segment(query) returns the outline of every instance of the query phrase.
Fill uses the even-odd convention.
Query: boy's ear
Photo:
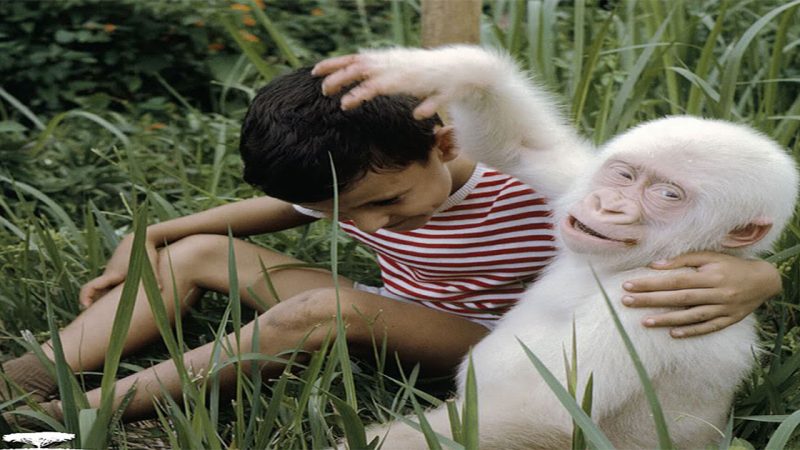
[[[769,218],[763,217],[758,217],[750,223],[742,227],[737,228],[728,233],[722,244],[725,248],[737,248],[753,244],[759,241],[769,232],[772,227],[772,222]]]
[[[443,162],[447,162],[453,160],[459,155],[460,151],[455,142],[454,130],[453,126],[445,126],[438,128],[435,132],[435,150],[439,150]]]

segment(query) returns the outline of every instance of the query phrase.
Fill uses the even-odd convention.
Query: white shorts
[[[424,304],[398,295],[388,291],[384,286],[377,287],[353,281],[353,288],[362,291],[378,295],[405,303],[419,305],[417,306],[426,307]],[[498,320],[487,320],[458,316],[483,326],[490,330],[494,329],[497,324]]]

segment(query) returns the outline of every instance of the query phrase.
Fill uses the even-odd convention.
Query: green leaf
[[[653,418],[659,442],[659,448],[666,450],[674,448],[670,437],[665,417],[652,384],[641,360],[629,336],[625,330],[601,282],[593,268],[592,273],[605,301],[613,319],[615,326],[621,337],[630,356],[643,387],[644,393],[647,399],[653,414]]]
[[[480,445],[479,436],[479,421],[478,423],[479,411],[477,385],[471,353],[468,357],[467,375],[465,382],[464,402],[462,416],[461,426],[464,446],[466,450],[478,450]]]
[[[373,443],[367,444],[366,437],[365,428],[356,411],[345,402],[332,395],[329,399],[335,406],[343,424],[345,435],[349,448],[354,449],[369,449],[374,448]]]
[[[530,349],[522,340],[518,339],[518,341],[540,375],[553,393],[567,410],[575,422],[582,430],[586,439],[596,448],[605,449],[614,449],[613,445],[587,414],[583,410],[576,401],[552,373],[544,364]]]
[[[764,15],[745,31],[735,45],[729,56],[722,74],[719,109],[721,118],[726,119],[730,119],[733,111],[733,100],[735,95],[736,83],[739,78],[739,74],[744,54],[750,44],[756,36],[770,21],[783,12],[800,4],[800,0],[795,0],[775,8]]]
[[[797,410],[782,422],[780,426],[776,430],[766,445],[765,450],[781,450],[785,448],[790,438],[800,423],[800,410]]]
[[[27,128],[16,121],[11,121],[7,120],[5,121],[0,121],[0,133],[9,132],[23,132],[27,130]]]

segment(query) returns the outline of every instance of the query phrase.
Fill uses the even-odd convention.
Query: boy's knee
[[[278,303],[264,314],[265,325],[287,331],[294,331],[304,333],[315,327],[330,323],[336,318],[336,291],[332,288],[319,288],[309,290]]]
[[[227,259],[228,243],[228,237],[226,236],[211,234],[198,234],[188,236],[159,249],[159,267],[166,268],[188,264],[194,267],[204,262],[213,261],[222,255]]]

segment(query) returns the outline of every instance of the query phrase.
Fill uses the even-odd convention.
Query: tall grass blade
[[[572,97],[572,108],[573,122],[579,125],[582,119],[585,105],[588,95],[591,80],[594,74],[594,70],[598,62],[601,50],[607,33],[613,20],[614,15],[610,15],[603,23],[601,27],[593,37],[593,42],[588,54],[586,67],[581,70],[576,90]],[[576,55],[575,58],[582,58],[584,55]],[[581,3],[581,0],[576,0]],[[577,77],[577,74],[572,75]]]
[[[509,18],[510,28],[506,36],[506,49],[513,57],[518,57],[522,47],[523,27],[525,15],[525,0],[512,0],[510,7]]]
[[[576,401],[568,391],[544,364],[530,349],[522,340],[517,339],[526,354],[531,361],[543,380],[572,417],[575,422],[583,431],[586,438],[594,447],[602,449],[614,449],[613,445],[587,414],[581,408]]]
[[[61,226],[67,229],[71,235],[77,238],[81,236],[77,226],[70,217],[58,203],[37,189],[25,183],[14,180],[6,176],[0,174],[0,181],[10,184],[12,189],[16,190],[34,197],[45,205],[47,210],[50,214],[57,222]]]
[[[449,420],[450,424],[451,433],[455,441],[463,443],[464,439],[463,433],[464,431],[455,401],[452,399],[448,399],[445,403],[448,413]]]
[[[279,52],[291,67],[298,68],[302,65],[296,54],[292,49],[284,35],[271,19],[257,6],[253,0],[247,0],[248,3],[252,12],[263,27],[268,33],[278,48]]]
[[[592,267],[592,274],[600,290],[613,319],[615,325],[624,343],[633,363],[642,384],[643,389],[651,409],[659,441],[659,448],[664,449],[673,449],[672,439],[669,436],[668,426],[651,381],[638,354],[617,313],[613,306],[594,269]]]
[[[350,405],[334,396],[330,396],[329,399],[334,405],[342,421],[347,442],[350,449],[375,449],[380,438],[376,438],[371,442],[367,444],[365,429],[363,424],[356,411]]]
[[[6,228],[10,232],[15,235],[18,239],[24,241],[26,238],[26,234],[22,230],[7,219],[1,216],[0,217],[0,225]]]
[[[693,88],[698,88],[705,96],[707,98],[716,103],[720,100],[720,94],[705,80],[696,74],[682,67],[673,67],[668,68],[671,70],[681,75],[691,83]]]
[[[464,402],[461,421],[463,441],[466,450],[478,450],[480,443],[479,439],[478,404],[478,398],[477,385],[472,357],[471,353],[468,357],[467,375],[465,382]]]
[[[616,96],[607,123],[608,130],[616,131],[627,127],[627,123],[620,123],[620,118],[625,107],[634,107],[628,103],[632,96],[632,93],[644,70],[650,62],[659,42],[673,15],[670,14],[661,24],[647,44],[632,68],[627,75]]]
[[[775,431],[765,447],[765,450],[781,450],[785,448],[789,440],[800,423],[800,410],[793,412],[788,418],[787,417]]]
[[[290,363],[278,379],[273,384],[271,389],[272,393],[269,404],[263,417],[263,421],[256,438],[256,442],[266,442],[271,434],[276,425],[276,420],[280,411],[281,402],[284,399],[289,379],[291,375],[290,368],[292,364]],[[292,362],[295,355],[292,355]]]
[[[0,96],[4,99],[11,105],[23,114],[27,118],[40,130],[45,130],[45,125],[30,109],[9,93],[0,85]]]
[[[332,154],[328,153],[331,168],[333,189],[333,209],[331,223],[330,253],[331,269],[336,296],[337,303],[336,326],[337,329],[336,334],[335,345],[340,361],[342,372],[342,379],[345,390],[346,398],[347,402],[353,409],[357,409],[356,393],[352,369],[349,358],[349,354],[347,346],[346,333],[341,311],[341,304],[339,296],[338,253],[338,231],[339,233],[338,220],[339,215],[338,202],[339,195],[338,188],[338,180]]]
[[[675,30],[684,28],[681,23],[683,8],[683,0],[674,0],[668,3],[657,1],[643,2],[650,7],[650,16],[655,23],[661,20],[663,25],[675,17],[674,23],[668,28],[668,41],[673,42],[681,42],[682,40],[676,35]],[[679,107],[678,86],[675,73],[668,69],[674,65],[672,53],[667,51],[661,53],[661,68],[663,68],[664,82],[666,86],[667,98],[671,114],[676,114],[680,113]],[[664,20],[664,15],[663,6],[667,4],[673,8]],[[655,34],[661,35],[663,31],[661,25]]]
[[[211,369],[209,373],[210,387],[209,399],[210,417],[211,423],[217,425],[219,416],[220,384],[218,371],[221,366],[221,356],[224,346],[224,341],[226,336],[225,329],[226,325],[231,313],[231,302],[229,301],[222,315],[220,322],[216,331],[209,364]]]
[[[231,357],[236,359],[241,353],[241,329],[242,325],[241,314],[241,300],[233,236],[232,230],[228,227],[228,261],[229,301],[231,309],[231,315],[233,323],[234,346]],[[242,366],[241,362],[236,364],[235,363],[236,377],[235,398],[237,407],[235,408],[236,416],[236,420],[234,427],[236,442],[241,443],[244,432],[244,428],[243,393],[244,380]]]
[[[84,221],[86,229],[85,237],[87,260],[89,267],[89,279],[96,277],[100,272],[100,268],[103,263],[102,259],[102,251],[100,247],[101,239],[96,227],[94,218],[89,207],[84,208]]]
[[[62,404],[63,420],[67,430],[75,434],[75,438],[76,442],[82,442],[80,426],[78,415],[79,410],[87,406],[85,396],[80,402],[77,392],[81,392],[77,389],[77,384],[64,356],[63,347],[60,339],[58,326],[56,324],[52,301],[49,295],[45,295],[45,299],[47,320],[50,331],[52,350],[53,350],[57,384],[59,389],[59,394]]]
[[[419,427],[425,439],[429,450],[443,450],[438,438],[438,434],[434,430],[425,416],[424,412],[415,397],[412,396],[411,398],[415,414],[416,414],[419,420]],[[469,449],[468,448],[465,444],[465,449]]]
[[[261,413],[262,402],[260,401],[262,389],[261,365],[257,363],[252,363],[250,369],[250,373],[249,378],[252,385],[252,390],[249,397],[249,402],[251,409],[243,440],[241,443],[242,448],[254,448],[255,430],[258,424],[258,419]],[[260,326],[258,318],[258,313],[254,313],[255,316],[252,322],[253,326],[251,337],[251,346],[250,351],[255,354],[260,354]],[[237,405],[237,408],[243,408],[245,405]]]
[[[92,448],[104,448],[108,436],[107,431],[113,410],[113,403],[115,396],[115,384],[117,371],[124,345],[127,336],[143,270],[147,257],[145,249],[145,232],[147,224],[146,205],[142,205],[134,216],[134,237],[128,271],[114,318],[113,326],[114,332],[111,337],[106,352],[101,383],[101,404],[95,424],[88,437],[82,445]]]
[[[221,13],[218,17],[219,21],[234,40],[251,63],[265,80],[271,80],[277,73],[277,69],[270,66],[248,42],[244,40],[231,18]]]
[[[101,212],[91,200],[88,201],[89,208],[94,216],[101,234],[106,249],[111,251],[117,247],[119,242],[119,238],[114,229],[105,216],[103,212]]]
[[[729,415],[729,419],[726,425],[725,431],[724,431],[722,440],[719,443],[718,450],[727,450],[731,445],[731,441],[733,437],[733,425],[734,417],[733,412]]]
[[[781,19],[775,34],[775,39],[772,45],[772,53],[770,60],[767,76],[767,80],[773,80],[779,77],[779,71],[782,65],[785,43],[790,26],[795,20],[795,16],[794,11],[788,11]],[[774,114],[777,91],[777,82],[769,82],[764,85],[762,114],[760,116],[761,120],[759,124],[759,128],[766,131],[771,131],[767,125],[771,123],[768,118]]]
[[[702,97],[700,95],[702,88],[704,93],[707,97],[709,91],[703,89],[704,84],[710,88],[705,81],[712,66],[714,61],[714,56],[713,52],[717,42],[717,39],[721,32],[728,8],[729,0],[722,0],[717,13],[717,17],[705,43],[704,44],[693,73],[697,80],[702,80],[703,83],[690,79],[692,82],[689,93],[689,97],[686,104],[686,113],[692,115],[699,115],[702,109],[701,104]],[[719,101],[719,93],[713,103],[715,106]]]
[[[166,310],[164,300],[161,294],[158,283],[149,260],[146,257],[143,262],[142,279],[142,283],[154,320],[167,349],[175,363],[179,373],[182,377],[185,383],[190,383],[183,360],[183,347],[178,342],[173,334],[170,319]],[[176,315],[179,314],[180,309],[176,309]],[[177,298],[172,301],[179,302]]]
[[[413,17],[410,11],[409,1],[405,0],[391,0],[391,7],[392,11],[391,18],[391,25],[393,41],[396,45],[405,46],[411,46],[415,44],[412,22]]]
[[[770,21],[783,12],[800,4],[800,0],[794,0],[773,9],[761,17],[750,27],[745,31],[735,45],[729,56],[722,74],[719,109],[720,117],[724,119],[730,119],[733,111],[733,102],[740,69],[743,57],[750,44],[756,36]]]
[[[580,102],[581,107],[577,109],[575,101],[582,96],[582,88],[584,85],[588,86],[587,74],[583,68],[585,33],[585,17],[586,9],[585,0],[575,0],[573,6],[574,10],[573,33],[573,43],[572,66],[570,72],[570,81],[568,91],[569,97],[573,99],[573,113],[575,117],[579,117],[582,112],[582,102]],[[605,29],[602,29],[600,34],[605,35]],[[595,44],[602,39],[595,38]],[[605,24],[604,28],[608,28],[608,24]]]
[[[70,299],[77,299],[79,294],[76,288],[76,283],[68,269],[59,245],[56,244],[50,231],[42,229],[37,223],[36,230],[36,235],[38,238],[56,272],[54,281],[56,285],[63,286],[64,296]],[[71,301],[68,306],[70,312],[74,314],[78,313],[78,307],[77,302]]]
[[[358,14],[359,19],[364,37],[368,42],[373,40],[373,35],[369,23],[365,0],[354,0]]]
[[[130,139],[120,129],[101,117],[95,114],[80,110],[72,110],[58,114],[51,119],[39,135],[37,142],[30,152],[36,156],[43,149],[49,138],[63,121],[68,118],[73,116],[85,118],[97,124],[106,129],[110,132],[126,146],[130,145]]]
[[[302,420],[304,419],[304,414],[309,402],[309,399],[315,387],[315,381],[321,372],[327,350],[328,341],[330,340],[330,334],[325,340],[322,348],[314,353],[304,374],[303,379],[305,382],[298,398],[298,408],[295,412],[294,423],[293,428],[300,429]]]
[[[791,247],[782,250],[775,254],[765,258],[765,260],[774,264],[778,264],[788,260],[800,254],[800,243]]]

